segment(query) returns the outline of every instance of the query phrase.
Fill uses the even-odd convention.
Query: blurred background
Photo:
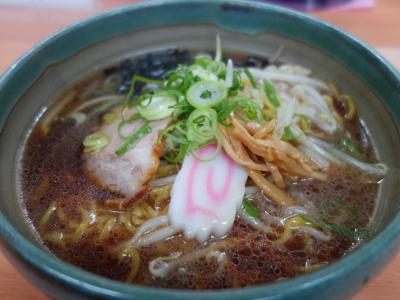
[[[87,17],[109,9],[141,1],[137,0],[14,0],[0,0],[0,76],[19,57],[37,43],[66,26]],[[353,34],[375,48],[398,68],[400,68],[400,18],[400,0],[277,0],[263,1],[259,2],[267,2],[285,6],[304,11],[339,27]],[[369,283],[353,300],[395,300],[400,299],[400,256],[398,256],[380,275]],[[18,299],[40,300],[49,299],[23,278],[0,253],[0,300]]]

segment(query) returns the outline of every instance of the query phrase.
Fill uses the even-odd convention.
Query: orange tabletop
[[[65,26],[83,18],[109,8],[134,2],[134,0],[100,0],[70,1],[58,1],[64,5],[64,9],[51,7],[44,8],[26,7],[20,7],[1,5],[2,0],[0,2],[0,74],[8,67],[21,55],[36,43]],[[311,13],[316,16],[348,31],[376,48],[396,66],[400,69],[400,33],[398,29],[400,25],[400,1],[390,0],[377,0],[376,6],[372,9],[353,11],[323,11]],[[385,269],[355,296],[352,300],[395,300],[400,299],[400,255],[398,255]],[[50,299],[21,276],[15,269],[0,252],[0,300],[16,299],[43,300]],[[73,7],[72,3],[79,3],[80,7]],[[36,3],[41,1],[31,1]]]

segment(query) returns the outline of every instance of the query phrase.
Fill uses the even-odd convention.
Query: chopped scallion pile
[[[133,76],[129,90],[123,102],[119,118],[111,113],[106,113],[103,117],[104,122],[111,124],[120,119],[117,127],[119,136],[124,140],[123,146],[116,151],[116,155],[122,155],[128,151],[131,146],[141,138],[150,132],[151,128],[149,122],[168,118],[172,119],[168,127],[159,133],[164,147],[163,158],[172,163],[178,163],[182,161],[186,153],[194,153],[201,146],[212,143],[220,143],[217,134],[218,125],[230,126],[230,118],[233,114],[244,122],[255,122],[264,126],[268,120],[276,115],[276,109],[280,104],[273,86],[267,81],[260,86],[248,68],[234,68],[232,60],[228,59],[226,64],[222,59],[220,44],[215,59],[208,55],[199,55],[195,57],[193,64],[188,66],[180,65],[175,69],[165,73],[162,80],[151,79],[138,75]],[[126,128],[129,124],[140,121],[145,123],[137,132],[127,134]],[[244,87],[242,79],[245,73],[252,86],[250,90]],[[141,85],[152,84],[151,90],[145,86],[140,94],[136,95],[139,82]],[[287,141],[293,137],[288,134],[290,129],[286,129]],[[117,103],[111,102],[106,105],[114,105]],[[106,107],[98,107],[102,110]]]

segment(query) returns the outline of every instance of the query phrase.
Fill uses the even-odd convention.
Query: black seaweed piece
[[[175,69],[179,64],[186,65],[192,63],[192,58],[190,53],[188,50],[178,49],[169,49],[164,51],[147,54],[138,58],[124,60],[116,66],[111,67],[104,70],[104,75],[108,76],[116,74],[120,74],[122,83],[118,88],[118,93],[123,94],[127,94],[129,90],[132,78],[134,75],[138,75],[149,78],[155,79],[159,79],[168,71]],[[248,56],[234,64],[239,67],[250,67],[263,68],[269,64],[268,58],[263,58],[256,56]],[[139,82],[136,85],[134,96],[137,96],[141,91],[144,85]],[[209,52],[212,56],[213,52]]]
[[[138,58],[132,59],[127,59],[123,61],[118,65],[104,70],[105,77],[106,76],[117,74],[121,75],[122,83],[117,90],[121,94],[126,94],[130,88],[131,80],[134,75],[138,75],[149,78],[156,79],[160,79],[165,72],[175,69],[180,64],[189,64],[191,61],[191,56],[188,50],[176,49],[169,49],[162,52],[150,53]],[[137,82],[135,94],[137,95],[143,87],[143,84]]]

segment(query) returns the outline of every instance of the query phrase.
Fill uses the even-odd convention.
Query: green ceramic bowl
[[[332,26],[307,16],[288,10],[255,2],[235,1],[210,1],[154,1],[111,11],[76,24],[60,32],[32,49],[9,69],[0,81],[0,231],[3,250],[18,269],[35,284],[53,297],[67,299],[107,298],[118,299],[284,299],[342,299],[348,297],[364,285],[392,256],[399,242],[400,224],[398,180],[400,141],[399,129],[400,115],[400,79],[395,69],[372,49],[348,34]],[[200,50],[212,49],[216,32],[221,34],[225,49],[263,55],[272,55],[283,43],[285,47],[282,59],[307,66],[325,80],[335,82],[341,90],[352,95],[357,102],[362,120],[368,127],[380,159],[390,167],[389,175],[385,178],[379,193],[379,205],[372,224],[373,237],[356,250],[338,261],[318,271],[287,281],[254,287],[226,290],[197,292],[141,287],[114,281],[89,273],[59,260],[40,247],[24,219],[24,213],[19,201],[18,183],[16,177],[21,153],[32,126],[50,103],[66,88],[78,79],[124,58],[152,51],[174,47],[193,48]]]

